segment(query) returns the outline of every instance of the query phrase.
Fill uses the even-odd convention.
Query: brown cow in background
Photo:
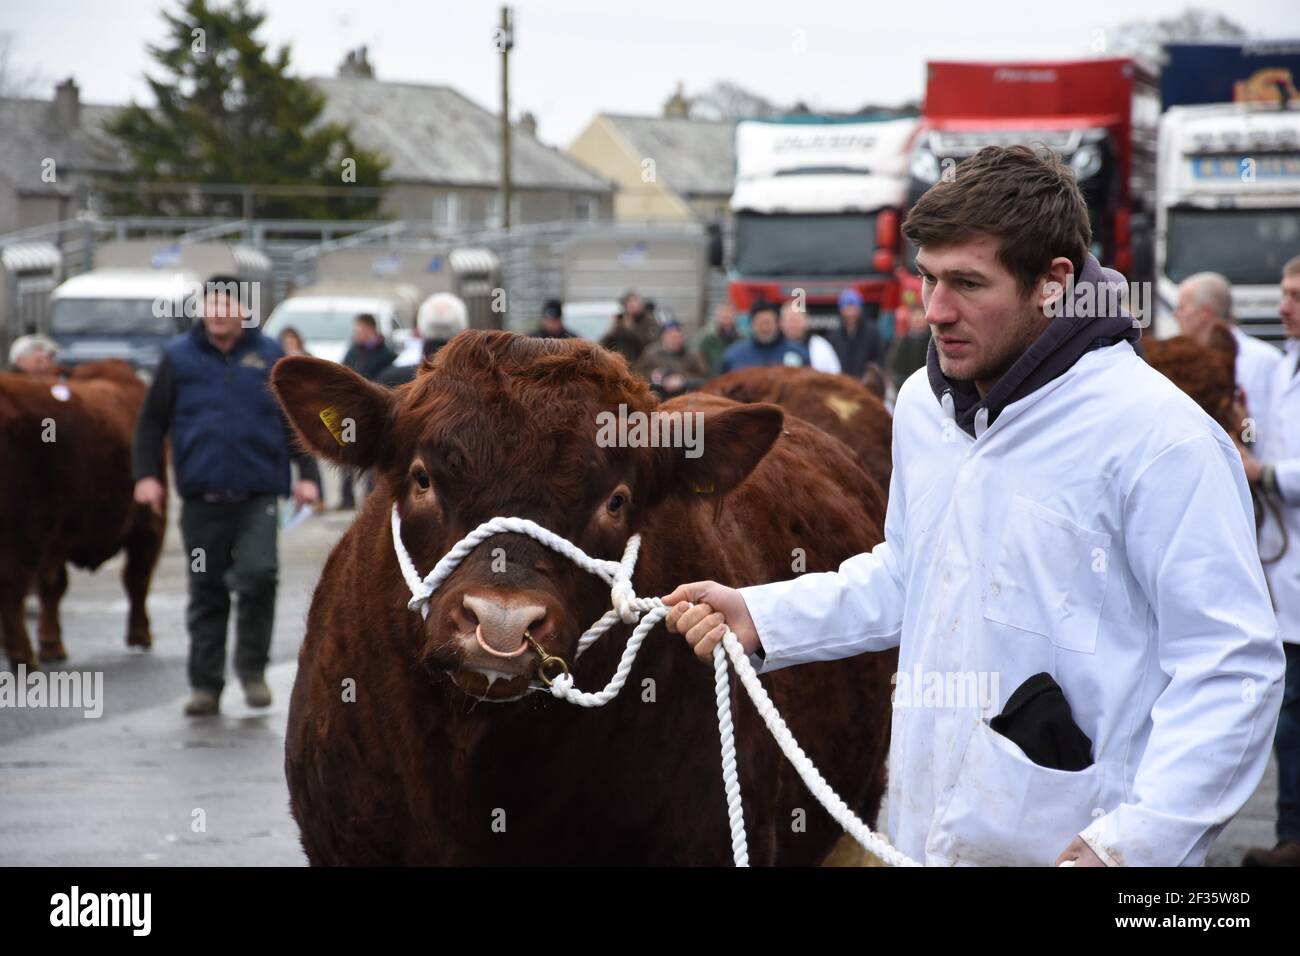
[[[10,664],[36,665],[22,609],[27,592],[35,586],[42,606],[38,625],[41,661],[66,660],[57,607],[67,587],[66,561],[91,571],[125,548],[123,581],[130,603],[126,640],[127,646],[152,646],[145,600],[164,534],[164,519],[134,503],[131,461],[132,432],[147,389],[128,364],[115,359],[85,364],[72,371],[64,385],[53,377],[0,373],[0,558],[0,626]]]
[[[611,677],[631,629],[619,623],[573,664],[576,641],[611,606],[607,585],[525,535],[495,535],[475,549],[432,597],[427,620],[411,610],[391,539],[390,510],[397,502],[403,540],[422,576],[464,535],[494,516],[529,517],[599,558],[618,559],[631,533],[644,535],[633,582],[638,595],[665,595],[683,581],[711,578],[739,586],[826,570],[881,541],[885,498],[841,443],[772,405],[742,405],[696,392],[660,406],[622,360],[583,340],[537,340],[499,332],[465,332],[451,341],[413,382],[390,393],[336,364],[299,356],[280,360],[273,372],[273,387],[307,447],[341,464],[374,468],[376,489],[325,565],[309,614],[286,734],[286,777],[304,849],[313,864],[473,864],[512,863],[727,864],[731,858],[711,670],[659,626],[648,636],[622,693],[607,706],[587,709],[527,689],[539,657],[522,642],[525,628],[547,653],[571,662],[577,688],[599,690]],[[761,678],[793,732],[832,785],[865,821],[874,822],[883,790],[894,652],[789,668]],[[817,864],[843,835],[787,764],[738,682],[732,682],[737,750],[751,860],[756,864]],[[631,412],[680,411],[704,415],[703,455],[686,458],[682,448],[601,447],[596,415],[623,405]],[[343,422],[353,426],[353,442],[334,437]]]
[[[1211,327],[1205,343],[1187,336],[1178,336],[1154,340],[1143,339],[1141,345],[1144,359],[1190,397],[1240,445],[1243,423],[1249,413],[1239,392],[1236,377],[1237,344],[1230,330],[1221,322]]]
[[[823,373],[807,367],[770,366],[745,369],[724,374],[703,386],[702,391],[747,403],[770,402],[816,425],[845,443],[854,451],[867,473],[887,492],[892,471],[892,417],[879,395],[858,381],[847,376]]]

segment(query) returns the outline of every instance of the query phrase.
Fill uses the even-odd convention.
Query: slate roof
[[[735,122],[671,117],[637,116],[617,114],[602,114],[605,120],[615,127],[620,136],[643,158],[654,158],[656,165],[656,174],[672,189],[682,196],[705,195],[729,196],[733,192],[735,165],[734,142]]]
[[[350,124],[354,138],[362,146],[382,152],[391,160],[385,178],[391,182],[439,183],[496,188],[499,183],[499,117],[448,86],[383,81],[364,77],[330,77],[311,80],[327,97],[324,119]],[[613,184],[570,156],[548,146],[516,127],[512,136],[512,180],[515,187],[611,193]]]
[[[58,118],[52,100],[0,97],[0,176],[24,192],[67,193],[69,184],[60,181],[60,174],[72,172],[84,173],[113,171],[123,168],[122,160],[112,154],[101,131],[102,124],[119,111],[120,107],[81,103],[77,125],[68,126]],[[48,158],[54,159],[55,183],[42,180],[43,163]]]

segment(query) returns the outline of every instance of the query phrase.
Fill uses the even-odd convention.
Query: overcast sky
[[[680,80],[690,95],[726,78],[782,104],[802,99],[817,109],[852,109],[866,102],[891,104],[921,97],[925,59],[1045,59],[1089,56],[1098,37],[1137,16],[1155,20],[1186,8],[1185,0],[1095,0],[1057,4],[978,0],[879,3],[875,0],[805,0],[765,3],[755,0],[517,0],[516,47],[511,61],[512,115],[527,109],[537,114],[541,139],[565,147],[597,111],[656,114]],[[490,42],[500,4],[483,0],[264,0],[254,5],[268,12],[262,38],[274,45],[289,44],[298,74],[332,75],[348,48],[366,43],[379,79],[450,84],[493,111],[499,104],[499,62]],[[160,0],[0,0],[0,32],[12,33],[17,71],[42,77],[35,93],[44,96],[55,81],[73,75],[88,103],[149,102],[142,75],[153,66],[145,47],[163,36]],[[1256,36],[1300,36],[1300,8],[1295,0],[1198,0],[1196,6],[1223,12]]]

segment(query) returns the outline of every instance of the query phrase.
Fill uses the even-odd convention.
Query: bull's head
[[[394,502],[398,505],[404,542],[422,575],[458,541],[487,519],[499,516],[527,517],[573,542],[591,556],[617,560],[633,532],[654,529],[655,514],[672,501],[714,499],[738,485],[766,453],[782,428],[781,409],[768,405],[716,406],[691,423],[700,426],[699,450],[608,441],[609,414],[662,416],[646,385],[631,375],[622,359],[588,342],[531,339],[500,332],[464,332],[443,348],[413,382],[390,393],[337,364],[300,356],[279,361],[272,375],[275,391],[304,444],[313,452],[347,467],[375,470],[376,489],[367,505],[367,521],[385,522]],[[413,613],[406,619],[416,655],[430,668],[448,672],[460,690],[477,697],[505,700],[523,695],[541,660],[529,637],[547,653],[572,662],[579,635],[610,607],[607,585],[527,536],[503,533],[483,541],[432,596],[427,619]],[[405,603],[405,587],[390,547],[369,588]],[[677,507],[678,526],[658,528],[658,538],[686,532]]]

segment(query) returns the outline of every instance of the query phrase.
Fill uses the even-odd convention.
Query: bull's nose
[[[499,657],[516,657],[529,650],[524,632],[540,627],[546,617],[546,608],[539,604],[524,602],[511,602],[467,593],[463,599],[463,608],[470,621],[476,621],[475,636],[480,647],[489,654]]]

